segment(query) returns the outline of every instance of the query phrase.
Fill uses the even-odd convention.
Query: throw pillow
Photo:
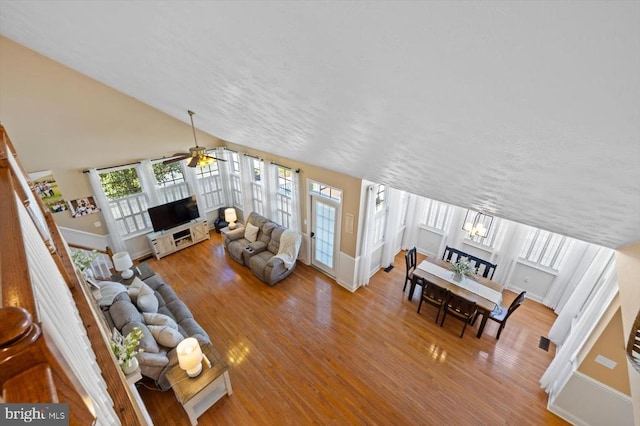
[[[127,291],[132,301],[132,302],[136,303],[137,298],[139,294],[140,290],[145,283],[137,277],[135,277],[130,284],[127,289]]]
[[[245,226],[245,231],[244,238],[248,240],[250,242],[254,242],[256,241],[259,228],[258,227],[251,224],[252,223],[247,223]]]
[[[177,323],[170,317],[166,315],[159,313],[155,313],[147,312],[143,314],[144,320],[147,325],[168,326],[174,329],[178,329]]]
[[[121,293],[127,291],[126,287],[120,283],[106,281],[97,282],[100,289],[100,294],[101,296],[98,302],[100,306],[111,306],[116,296]]]
[[[177,346],[185,337],[178,331],[168,326],[163,326],[149,325],[148,328],[158,344],[170,348]]]
[[[150,312],[154,313],[157,312],[159,304],[153,290],[147,285],[143,283],[143,286],[141,287],[137,297],[136,305],[141,312]]]

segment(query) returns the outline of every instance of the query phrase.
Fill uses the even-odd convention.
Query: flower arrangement
[[[464,276],[468,276],[473,274],[473,269],[470,264],[470,262],[466,259],[464,259],[459,261],[452,265],[451,270],[457,275]]]
[[[96,249],[91,251],[77,249],[71,251],[71,257],[72,261],[77,268],[81,271],[85,271],[90,265],[99,255]]]
[[[138,348],[140,341],[143,336],[142,330],[138,327],[134,327],[130,333],[121,341],[111,341],[111,348],[115,355],[120,365],[129,364],[136,354],[143,352],[143,348]]]

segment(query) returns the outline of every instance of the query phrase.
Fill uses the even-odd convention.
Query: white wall
[[[553,404],[549,406],[549,410],[573,424],[589,426],[633,426],[633,408],[631,398],[581,373],[576,370],[558,395]]]

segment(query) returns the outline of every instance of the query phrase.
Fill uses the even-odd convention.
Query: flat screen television
[[[194,196],[149,208],[148,212],[155,232],[161,231],[175,227],[188,222],[199,217],[197,202]]]

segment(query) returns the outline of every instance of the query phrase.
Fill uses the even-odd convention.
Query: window
[[[191,195],[187,184],[185,180],[183,168],[180,162],[176,162],[168,164],[164,164],[161,162],[155,162],[152,166],[157,186],[159,190],[158,194],[163,203],[179,200],[190,196]]]
[[[277,166],[278,172],[278,192],[284,194],[291,195],[292,183],[292,170],[281,166]]]
[[[374,221],[374,226],[373,239],[374,243],[380,243],[384,242],[385,236],[385,229],[387,212],[386,205],[385,197],[386,187],[383,185],[378,185],[376,192],[375,206]]]
[[[310,185],[309,191],[326,198],[334,200],[340,202],[342,195],[342,191],[316,182],[311,182]]]
[[[378,212],[385,208],[385,195],[386,187],[383,185],[379,185],[376,194],[375,207],[375,211]]]
[[[221,181],[220,173],[217,160],[203,167],[196,167],[196,176],[198,180],[199,187],[205,201],[205,210],[208,211],[223,205],[223,191]]]
[[[292,170],[282,166],[277,166],[277,176],[276,205],[276,221],[288,228],[291,226],[292,216]]]
[[[233,151],[229,151],[231,160],[230,163],[230,181],[232,205],[241,209],[243,208],[242,196],[241,181],[240,167],[239,154]]]
[[[250,182],[253,211],[261,215],[264,215],[263,188],[263,182],[262,180],[264,163],[259,158],[247,157],[247,162],[249,165],[251,171],[250,178]]]
[[[571,240],[564,236],[535,228],[530,228],[527,234],[519,258],[539,267],[549,269],[554,271],[558,271],[571,244]]]
[[[450,221],[450,217],[453,211],[450,205],[436,200],[427,199],[422,218],[420,220],[421,223],[430,228],[441,231],[446,231],[449,226]]]
[[[113,217],[117,224],[121,236],[126,237],[148,232],[152,231],[152,226],[147,212],[148,206],[148,198],[143,192],[141,184],[136,168],[128,167],[99,173],[101,184],[106,196],[109,201],[109,207]]]

